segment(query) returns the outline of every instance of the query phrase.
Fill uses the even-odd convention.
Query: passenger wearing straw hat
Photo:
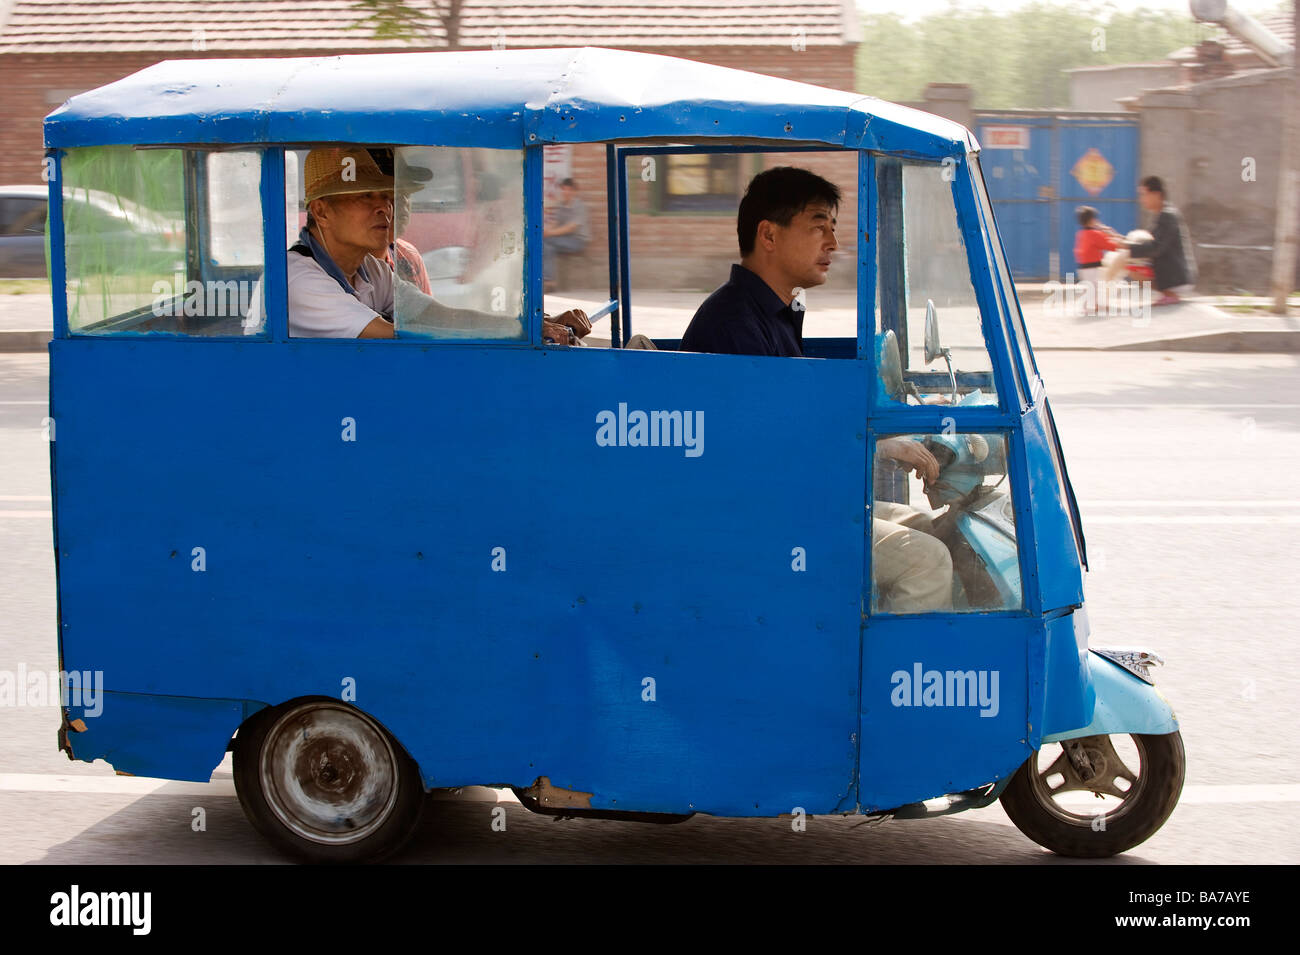
[[[392,319],[394,300],[393,272],[389,264],[371,253],[387,246],[394,215],[393,176],[383,174],[366,148],[327,147],[311,150],[306,157],[304,175],[308,220],[287,257],[287,274],[290,335],[302,337],[394,338]]]
[[[408,301],[419,311],[456,327],[472,328],[485,319],[479,312],[447,306],[426,294],[414,283],[397,278],[388,260],[394,221],[394,177],[382,170],[370,151],[362,147],[323,147],[309,151],[303,167],[308,220],[286,257],[289,329],[291,337],[394,338],[395,285],[400,283]],[[574,309],[554,319],[544,316],[544,339],[560,344],[573,343],[592,329],[583,311]],[[260,295],[256,295],[243,326],[252,335],[263,325]]]

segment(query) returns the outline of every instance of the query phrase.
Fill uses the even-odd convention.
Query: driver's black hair
[[[832,183],[808,170],[796,167],[778,166],[760,173],[751,180],[740,203],[737,220],[737,231],[741,256],[748,256],[754,249],[758,224],[766,219],[784,227],[811,203],[822,201],[834,209],[838,208],[841,196],[839,188]]]
[[[1076,209],[1076,213],[1080,226],[1085,228],[1094,220],[1098,217],[1098,210],[1093,207],[1082,205]]]
[[[1159,193],[1163,196],[1166,192],[1164,184],[1160,177],[1153,175],[1149,175],[1141,180],[1140,184],[1149,191]]]

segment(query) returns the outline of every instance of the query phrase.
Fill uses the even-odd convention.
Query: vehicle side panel
[[[865,632],[863,658],[861,777],[861,803],[864,811],[884,810],[950,793],[965,791],[1010,774],[1032,753],[1028,741],[1030,723],[1040,723],[1041,697],[1037,697],[1031,710],[1030,678],[1041,681],[1042,653],[1034,659],[1033,648],[1041,644],[1042,621],[1023,616],[974,614],[930,615],[924,622],[905,616],[872,616]]]
[[[104,670],[109,691],[271,704],[312,693],[349,699],[384,723],[419,762],[426,785],[527,784],[544,775],[557,787],[589,794],[592,808],[755,815],[853,805],[864,534],[866,380],[858,363],[581,350],[312,341],[291,343],[75,340],[52,343],[52,388],[59,426],[55,458],[64,666]],[[618,413],[621,402],[631,410],[703,412],[702,454],[685,447],[599,446],[597,413]],[[159,776],[194,776],[164,732],[143,739],[160,747],[138,763]],[[104,754],[132,744],[139,722],[113,723],[106,708],[97,746]]]

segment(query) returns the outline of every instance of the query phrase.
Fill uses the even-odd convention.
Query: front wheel
[[[233,758],[234,779],[239,800],[254,827],[278,847],[307,861],[322,863],[376,862],[403,845],[418,826],[425,795],[415,763],[379,723],[356,708],[326,697],[293,701],[257,714],[239,730]]]
[[[1164,735],[1092,736],[1045,745],[1018,769],[1001,797],[1002,806],[1015,825],[1029,838],[1057,854],[1083,858],[1104,858],[1123,852],[1145,841],[1163,825],[1177,803],[1184,781],[1185,753],[1179,732]]]

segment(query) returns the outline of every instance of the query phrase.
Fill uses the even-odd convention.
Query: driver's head
[[[737,219],[737,231],[742,264],[789,287],[811,287],[825,283],[833,252],[839,247],[834,231],[841,194],[837,186],[807,169],[783,166],[764,171],[752,179],[740,204]]]

